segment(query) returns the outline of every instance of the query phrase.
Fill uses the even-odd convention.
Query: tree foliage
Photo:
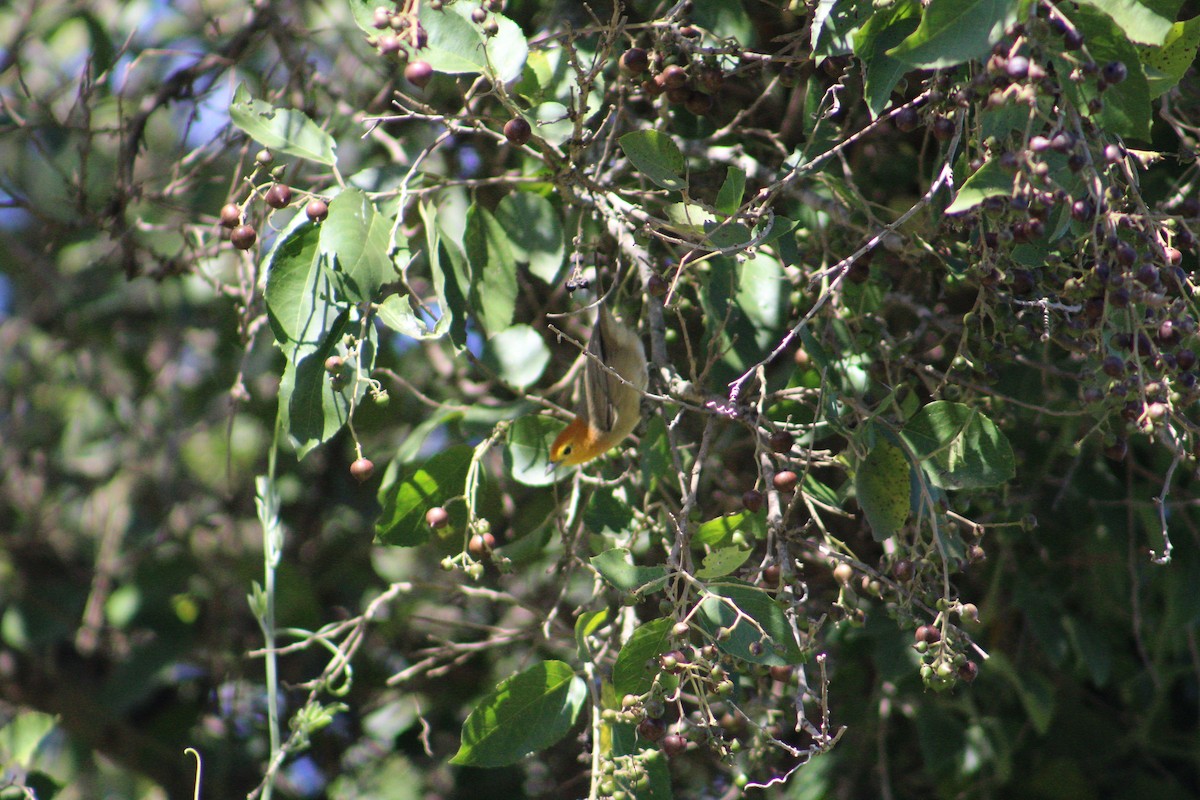
[[[183,750],[199,754],[204,796],[732,798],[759,787],[765,796],[1194,796],[1200,792],[1197,519],[1192,498],[1200,433],[1196,264],[1199,16],[1184,0],[928,0],[601,2],[433,0],[160,4],[29,2],[0,10],[2,448],[0,665],[6,797],[183,796],[197,780]],[[552,470],[547,451],[572,409],[599,297],[646,342],[651,374],[635,436],[582,468]]]

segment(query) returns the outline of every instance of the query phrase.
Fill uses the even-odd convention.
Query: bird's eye
[[[570,455],[573,449],[573,445],[566,445],[562,451],[562,455],[565,456]]]

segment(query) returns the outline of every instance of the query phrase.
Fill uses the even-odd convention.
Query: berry
[[[481,6],[475,8],[471,13],[471,20],[480,25],[489,17],[486,9]]]
[[[627,72],[632,75],[638,75],[646,71],[649,67],[649,57],[647,52],[644,48],[633,47],[626,51],[620,58],[620,66]]]
[[[764,499],[762,494],[756,490],[751,489],[745,492],[742,497],[743,506],[751,513],[756,513],[762,509]]]
[[[499,32],[499,22],[494,18],[490,18],[482,25],[482,29],[485,35],[489,37],[495,37]]]
[[[901,109],[894,115],[894,123],[899,130],[903,132],[910,132],[916,129],[919,124],[919,115],[915,108],[909,106]]]
[[[977,663],[972,661],[965,661],[958,669],[958,675],[960,679],[967,683],[973,682],[978,674],[979,668]]]
[[[386,34],[378,38],[377,46],[379,51],[382,55],[392,55],[398,53],[401,49],[401,43],[399,38],[393,34]]]
[[[914,572],[913,563],[907,559],[900,559],[892,566],[892,575],[897,581],[904,582],[912,578]]]
[[[763,584],[769,587],[775,587],[779,585],[781,577],[782,569],[778,564],[771,564],[764,568],[761,572]]]
[[[282,184],[273,184],[267,191],[265,197],[266,203],[273,208],[278,209],[282,209],[290,204],[292,193],[290,187]]]
[[[234,247],[240,250],[247,250],[254,246],[257,239],[257,234],[255,228],[250,225],[245,224],[237,227],[233,230],[230,237]]]
[[[793,668],[788,665],[778,665],[769,667],[769,674],[774,681],[785,684],[789,683],[793,674]]]
[[[1013,79],[1018,80],[1026,78],[1029,72],[1029,60],[1026,56],[1017,55],[1008,59],[1006,66],[1006,71],[1008,76]]]
[[[258,164],[262,166],[269,166],[274,160],[273,154],[268,150],[264,149],[259,151],[256,155],[255,159]]]
[[[786,470],[776,473],[773,479],[773,484],[777,490],[784,492],[791,492],[797,483],[798,477],[794,471]]]
[[[1128,71],[1126,66],[1123,62],[1117,61],[1112,61],[1104,65],[1101,70],[1101,76],[1104,81],[1109,84],[1117,84],[1122,82],[1128,77]]]
[[[370,459],[364,458],[357,458],[350,466],[350,472],[353,477],[361,483],[366,481],[372,476],[375,464]]]
[[[790,433],[786,431],[776,431],[769,436],[768,444],[772,452],[784,454],[790,451],[794,443],[794,436]]]
[[[526,144],[531,139],[531,128],[528,122],[522,117],[515,117],[506,123],[504,127],[504,134],[508,141],[513,144],[519,146]]]
[[[328,214],[328,205],[323,200],[317,199],[313,199],[307,205],[305,211],[310,220],[317,222],[326,218]]]
[[[687,742],[686,738],[678,734],[671,734],[664,737],[661,742],[663,753],[669,757],[674,757],[683,753],[687,747]]]
[[[917,628],[914,635],[916,641],[928,644],[932,644],[940,641],[941,637],[940,631],[936,627],[928,625],[922,625]]]
[[[650,295],[659,298],[664,297],[667,293],[669,286],[666,280],[657,274],[654,274],[648,279],[646,288]]]
[[[490,553],[495,546],[495,540],[493,535],[486,531],[485,533],[473,535],[468,542],[468,549],[472,556],[477,558],[482,557]]]
[[[1109,355],[1104,358],[1101,364],[1102,371],[1107,375],[1114,378],[1120,378],[1124,373],[1124,360],[1115,355]]]
[[[681,88],[685,86],[688,79],[687,72],[683,67],[676,65],[671,65],[664,69],[657,79],[660,80],[663,88],[668,90]]]
[[[838,583],[842,585],[848,585],[853,578],[854,572],[853,568],[848,563],[840,562],[833,568],[833,576]]]
[[[639,736],[650,742],[657,742],[663,739],[666,735],[666,723],[659,719],[645,718],[637,726],[637,732]]]
[[[1109,163],[1114,163],[1122,159],[1122,150],[1120,146],[1116,144],[1108,144],[1104,150],[1104,158]]]
[[[1064,49],[1070,51],[1079,49],[1082,45],[1084,41],[1084,35],[1075,29],[1069,29],[1064,31],[1063,37]]]
[[[710,95],[700,92],[692,91],[684,104],[687,111],[697,116],[703,116],[712,110],[714,102]]]
[[[932,132],[935,138],[941,141],[947,141],[953,137],[955,130],[955,124],[953,120],[947,117],[938,116],[933,119]]]
[[[344,365],[344,361],[342,357],[337,355],[331,355],[324,361],[324,368],[329,374],[334,375],[340,373]]]
[[[406,67],[404,73],[406,79],[418,88],[425,88],[430,82],[433,75],[433,68],[428,62],[422,61],[412,61]]]
[[[451,519],[449,513],[444,507],[436,506],[429,509],[425,516],[427,524],[434,529],[440,529],[446,527]]]
[[[236,204],[228,203],[221,208],[220,213],[220,224],[225,227],[231,229],[237,227],[241,221],[241,209]]]

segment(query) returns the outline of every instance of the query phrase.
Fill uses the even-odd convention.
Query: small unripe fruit
[[[364,458],[360,458],[351,463],[349,470],[352,476],[361,483],[366,481],[372,476],[374,469],[374,464],[370,459]]]
[[[412,61],[406,67],[404,73],[406,79],[411,83],[419,88],[425,88],[431,81],[433,74],[433,68],[428,62],[422,61]]]
[[[751,489],[745,492],[742,497],[743,506],[751,513],[756,513],[762,509],[764,499],[762,494],[756,490]]]
[[[854,571],[850,564],[840,562],[833,568],[833,576],[838,583],[844,586],[849,584],[853,577]]]
[[[793,490],[797,482],[798,477],[794,471],[787,470],[776,473],[773,479],[773,484],[777,490],[784,492],[789,492]]]
[[[482,29],[485,35],[491,37],[496,36],[499,31],[499,24],[497,20],[492,17],[482,24]]]
[[[329,374],[334,375],[340,373],[344,366],[344,361],[342,357],[337,355],[331,355],[324,361],[324,368]]]
[[[429,526],[434,529],[440,529],[446,527],[451,519],[449,513],[444,507],[436,506],[429,509],[426,514],[426,521]]]
[[[307,205],[305,211],[306,215],[314,222],[318,222],[326,218],[328,214],[328,206],[325,201],[318,199],[313,199]]]
[[[256,155],[256,161],[259,165],[268,166],[274,161],[274,155],[268,150],[264,149],[259,151]]]
[[[632,75],[638,75],[646,71],[649,66],[649,57],[647,51],[642,48],[634,47],[626,51],[620,58],[620,65],[624,70]]]
[[[257,239],[257,233],[253,226],[249,225],[240,225],[233,230],[231,234],[231,241],[235,248],[242,250],[247,250],[254,246]]]
[[[284,208],[290,204],[292,193],[290,187],[282,184],[273,184],[267,191],[265,197],[266,203],[273,208],[278,209]]]
[[[515,117],[506,123],[504,127],[504,134],[508,141],[513,144],[519,146],[526,144],[531,139],[531,128],[528,122],[522,117]]]
[[[220,213],[220,224],[229,229],[235,228],[241,223],[241,211],[240,207],[232,203],[228,203],[221,208]]]

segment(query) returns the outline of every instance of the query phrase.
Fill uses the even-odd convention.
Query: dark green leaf
[[[471,298],[481,325],[490,337],[504,330],[511,324],[515,311],[517,292],[517,269],[508,241],[508,233],[486,209],[473,204],[468,211],[463,241],[466,256],[471,272]]]
[[[383,508],[376,523],[376,541],[383,544],[401,546],[417,546],[428,540],[433,532],[424,519],[429,508],[445,505],[451,498],[460,497],[464,491],[466,476],[473,454],[473,448],[467,445],[460,445],[446,449],[419,466],[410,465],[404,468],[404,477],[380,491],[379,502]]]
[[[723,627],[731,629],[731,635],[724,641],[717,640],[718,647],[724,652],[738,659],[752,663],[772,665],[798,664],[806,659],[799,647],[790,624],[779,603],[766,592],[743,583],[728,582],[709,585],[695,620],[711,635],[716,636],[718,630]]]
[[[613,548],[591,558],[590,562],[606,581],[618,589],[627,593],[648,594],[660,590],[667,580],[668,574],[666,566],[636,566],[633,562],[631,552],[626,548]]]
[[[854,52],[864,63],[864,85],[867,104],[872,116],[877,116],[890,105],[893,91],[901,79],[911,69],[908,65],[888,55],[886,51],[894,47],[915,31],[920,20],[920,6],[917,0],[898,0],[889,6],[876,12],[854,36]]]
[[[1064,11],[1085,37],[1089,54],[1100,65],[1115,61],[1123,62],[1127,69],[1127,78],[1120,83],[1109,86],[1102,94],[1103,107],[1096,115],[1087,110],[1088,101],[1101,96],[1094,81],[1062,81],[1063,92],[1075,107],[1095,119],[1098,125],[1112,133],[1129,138],[1149,140],[1151,117],[1150,90],[1137,50],[1109,16],[1089,6],[1083,6],[1073,9],[1064,7]],[[1057,70],[1065,70],[1062,74],[1068,74],[1074,65],[1064,58],[1056,56],[1053,60]]]
[[[666,134],[652,130],[645,130],[628,133],[618,139],[623,151],[637,170],[652,182],[663,188],[674,190],[682,189],[687,185],[682,176],[685,164],[684,156],[676,143]]]
[[[819,0],[814,11],[810,34],[810,41],[813,53],[821,57],[838,56],[852,53],[854,33],[874,14],[873,0]]]
[[[911,66],[930,69],[947,68],[986,56],[994,44],[1003,38],[1005,30],[1017,21],[1021,0],[929,0],[918,28],[899,45],[885,52],[890,56]]]
[[[584,525],[590,532],[600,535],[621,535],[629,532],[633,522],[633,511],[624,498],[623,489],[621,496],[617,497],[617,490],[609,489],[600,489],[593,494],[584,510],[583,519]]]
[[[947,214],[961,213],[976,207],[982,203],[989,196],[1011,196],[1014,184],[1013,175],[1001,166],[998,159],[994,158],[988,160],[962,184],[953,202],[946,209]]]
[[[229,109],[230,118],[233,123],[259,143],[272,150],[332,166],[336,161],[336,141],[300,111],[278,109],[263,101],[253,99],[243,84],[238,85]]]
[[[289,226],[281,232],[267,258],[267,280],[265,295],[268,317],[277,342],[286,353],[300,344],[315,346],[324,340],[333,320],[341,312],[333,301],[333,286],[318,248],[319,229],[298,213]]]
[[[1016,472],[1012,449],[1006,437],[984,414],[964,404],[938,400],[927,405],[906,424],[900,435],[933,483],[945,489],[972,489],[1001,484],[1011,479]]]
[[[528,755],[552,745],[564,736],[574,724],[587,696],[586,684],[565,662],[549,661],[536,665],[501,682],[496,689],[478,703],[464,723],[460,748],[451,760],[454,764],[481,767],[498,767],[514,763]]]
[[[657,657],[670,649],[671,635],[674,619],[665,617],[645,623],[636,629],[622,648],[613,667],[612,676],[615,693],[618,698],[628,694],[640,695],[649,690],[659,669]]]
[[[495,220],[508,234],[508,244],[516,261],[528,264],[531,273],[549,285],[556,281],[564,263],[565,248],[561,217],[551,202],[543,196],[529,192],[517,191],[505,196],[498,205],[495,212]]]
[[[727,215],[735,214],[741,205],[746,183],[746,176],[743,170],[734,166],[728,166],[726,173],[726,177],[718,193],[715,203],[716,210],[722,214]]]

